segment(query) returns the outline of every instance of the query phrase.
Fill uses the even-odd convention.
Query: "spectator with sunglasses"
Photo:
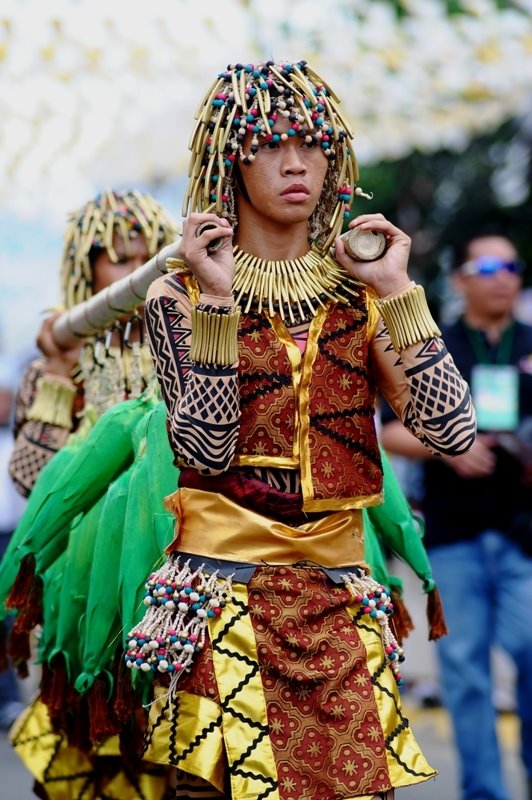
[[[530,463],[523,457],[528,448],[524,433],[532,424],[532,327],[515,319],[514,310],[521,288],[524,267],[511,240],[497,231],[478,231],[456,249],[452,282],[464,300],[463,314],[441,334],[460,372],[470,384],[478,420],[478,437],[468,453],[455,458],[435,457],[408,430],[408,420],[400,421],[383,409],[382,442],[386,450],[422,461],[424,484],[423,510],[426,524],[425,543],[429,551],[434,576],[442,596],[450,634],[437,643],[444,703],[451,716],[461,769],[461,800],[511,800],[504,780],[497,737],[490,655],[495,643],[507,652],[516,665],[516,709],[521,721],[521,753],[528,784],[528,797],[532,800],[532,670],[529,663],[532,650],[532,488]]]

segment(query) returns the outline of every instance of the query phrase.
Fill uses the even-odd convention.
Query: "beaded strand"
[[[189,559],[181,565],[179,556],[172,555],[159,571],[151,573],[145,585],[146,591],[143,602],[147,610],[142,620],[128,635],[127,651],[124,657],[128,668],[145,672],[167,673],[176,679],[182,673],[190,670],[195,655],[203,649],[209,620],[219,616],[232,594],[232,576],[221,579],[216,571],[209,575],[205,573],[203,564],[192,572]]]
[[[351,593],[355,601],[360,604],[362,611],[380,624],[385,657],[392,672],[397,685],[400,686],[404,683],[399,666],[405,659],[403,650],[399,645],[391,630],[389,619],[394,610],[393,602],[384,587],[367,574],[356,575],[351,573],[342,576],[346,587]]]

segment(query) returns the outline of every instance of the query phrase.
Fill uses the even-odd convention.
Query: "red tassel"
[[[41,700],[47,707],[53,727],[56,732],[65,728],[67,714],[72,708],[72,697],[69,691],[69,683],[65,661],[62,653],[57,653],[47,664],[43,664],[40,691]]]
[[[121,756],[124,764],[127,769],[134,774],[141,769],[144,733],[146,729],[148,716],[138,699],[134,699],[130,711],[130,718],[127,725],[123,725],[119,733],[119,743]]]
[[[54,673],[50,665],[46,662],[44,662],[41,668],[40,691],[40,700],[48,707],[50,703],[51,687]]]
[[[125,767],[134,773],[140,769],[143,738],[147,718],[145,710],[141,706],[133,688],[131,677],[131,670],[127,668],[123,656],[123,652],[120,648],[116,656],[113,671],[115,678],[115,688],[113,706],[113,712],[119,732],[119,743],[121,756]]]
[[[24,678],[28,676],[28,662],[31,656],[30,635],[24,628],[24,626],[19,624],[19,619],[17,616],[8,637],[7,650],[8,655],[12,662],[13,666],[16,670],[19,677]]]
[[[99,744],[105,740],[118,732],[118,726],[112,721],[112,709],[107,685],[105,681],[97,677],[86,695],[90,722],[90,740],[95,744]]]
[[[135,704],[135,697],[132,685],[131,674],[131,670],[127,668],[121,652],[120,652],[115,663],[114,673],[116,677],[113,707],[114,716],[119,724],[123,725],[131,721]]]
[[[394,608],[394,612],[391,618],[391,621],[397,641],[401,645],[403,641],[415,627],[413,621],[403,600],[398,591],[392,588],[390,594]]]
[[[27,596],[27,601],[25,605],[20,608],[17,619],[21,628],[30,633],[37,625],[42,624],[42,610],[43,584],[42,580],[39,576],[35,576]]]
[[[87,698],[82,696],[72,690],[73,703],[65,719],[63,727],[66,733],[69,744],[85,753],[91,753],[92,749],[89,732],[90,724]]]
[[[448,631],[444,615],[443,604],[437,586],[427,594],[427,615],[429,627],[429,640],[436,640],[446,635]]]
[[[35,556],[30,553],[25,556],[22,560],[16,577],[10,592],[5,602],[7,609],[18,609],[23,608],[27,604],[34,580],[36,563]]]

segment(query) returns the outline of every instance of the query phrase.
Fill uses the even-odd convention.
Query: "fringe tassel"
[[[19,609],[25,607],[32,589],[35,576],[35,572],[36,562],[35,557],[32,553],[28,553],[22,560],[16,577],[10,592],[5,602],[6,608],[11,609]]]
[[[361,613],[366,614],[371,618],[376,620],[380,624],[385,659],[393,674],[397,685],[401,686],[404,682],[398,665],[404,661],[404,652],[392,632],[390,624],[390,617],[394,610],[390,597],[387,593],[385,588],[367,573],[362,570],[358,573],[349,573],[342,575],[342,580],[356,602],[360,604]]]
[[[42,667],[41,684],[41,700],[46,706],[55,732],[57,732],[67,728],[67,715],[78,707],[80,696],[71,688],[64,657],[61,653],[57,653],[48,663],[44,663]]]
[[[89,734],[91,742],[97,745],[118,732],[118,727],[112,717],[112,706],[109,694],[109,689],[105,680],[97,677],[86,695],[90,725],[89,726]]]
[[[210,575],[205,573],[203,564],[193,571],[190,566],[190,559],[181,565],[179,556],[172,554],[156,573],[152,573],[145,584],[146,592],[143,603],[147,608],[145,615],[136,628],[129,632],[127,650],[124,658],[127,668],[144,672],[157,672],[171,675],[171,691],[182,674],[190,670],[195,656],[203,649],[207,632],[208,619],[220,615],[232,593],[232,576],[223,579],[216,571]]]
[[[75,701],[68,710],[68,714],[65,716],[64,729],[66,732],[69,745],[79,749],[85,753],[90,753],[93,749],[89,734],[90,726],[90,719],[87,698],[79,695],[73,691],[75,697]]]
[[[35,627],[42,622],[42,606],[43,586],[42,579],[34,574],[35,561],[32,555],[27,562],[21,565],[21,571],[19,571],[20,581],[14,583],[9,600],[18,603],[18,612],[8,638],[7,653],[17,671],[19,677],[24,678],[28,676],[28,662],[31,657],[31,635]],[[23,597],[18,593],[27,587]],[[16,608],[12,604],[10,608]]]
[[[40,691],[40,699],[48,709],[50,701],[50,686],[53,674],[49,663],[43,663],[41,668]]]
[[[141,710],[140,724],[132,724],[121,729],[118,733],[120,754],[124,768],[132,774],[137,773],[141,767],[142,761],[141,754],[143,750],[143,733],[146,728],[146,714]]]
[[[43,618],[42,611],[43,583],[40,575],[35,577],[28,593],[26,602],[23,607],[19,607],[19,613],[16,620],[19,624],[19,629],[26,631],[29,635],[37,625],[42,624]]]
[[[13,626],[9,634],[7,646],[7,653],[17,673],[20,678],[25,678],[29,676],[28,663],[31,657],[30,634],[23,626],[19,624],[19,618],[16,618]]]
[[[429,640],[437,640],[443,636],[447,635],[448,631],[444,615],[443,604],[437,586],[427,593],[427,615],[429,627]]]
[[[132,719],[135,702],[135,696],[132,683],[131,672],[127,667],[123,658],[122,653],[120,653],[116,660],[114,674],[116,675],[113,705],[113,712],[117,722],[121,725],[128,723]]]
[[[414,623],[402,598],[397,590],[392,588],[390,594],[393,604],[393,615],[390,621],[395,633],[398,642],[401,646],[404,640],[414,629]]]

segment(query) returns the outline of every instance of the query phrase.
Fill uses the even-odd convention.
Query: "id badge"
[[[472,371],[471,390],[477,418],[478,429],[486,431],[513,431],[517,428],[519,416],[518,399],[519,379],[517,366],[509,365],[487,365],[479,364],[474,366]]]

